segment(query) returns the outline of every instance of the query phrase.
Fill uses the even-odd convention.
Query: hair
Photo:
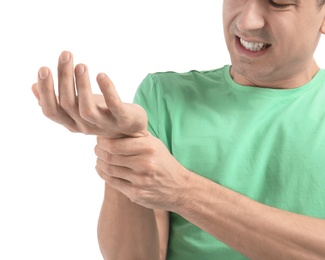
[[[325,5],[325,0],[318,0],[318,4],[320,8],[323,7],[324,3]]]

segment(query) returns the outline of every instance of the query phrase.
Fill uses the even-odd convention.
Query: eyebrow
[[[301,0],[293,0],[289,1],[290,0],[284,2],[293,2],[297,4],[300,4],[301,2]]]

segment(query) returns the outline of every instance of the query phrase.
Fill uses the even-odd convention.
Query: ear
[[[320,29],[320,32],[323,34],[325,34],[325,17],[324,17],[322,25]]]
[[[322,34],[325,34],[325,4],[323,7],[323,11],[322,11],[324,14],[323,21],[321,26],[320,31]]]

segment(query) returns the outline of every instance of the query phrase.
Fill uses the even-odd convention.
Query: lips
[[[270,47],[272,45],[267,43],[254,42],[250,42],[246,41],[239,37],[241,45],[247,50],[254,52],[258,52],[266,49]]]

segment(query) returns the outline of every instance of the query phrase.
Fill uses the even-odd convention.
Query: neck
[[[286,74],[282,71],[271,73],[265,76],[261,76],[256,73],[252,73],[252,75],[248,75],[248,73],[240,73],[232,66],[230,70],[230,74],[233,80],[238,84],[246,86],[252,86],[265,88],[280,89],[288,89],[297,88],[304,85],[313,79],[319,70],[319,67],[314,60],[311,65],[296,72],[291,74]]]

